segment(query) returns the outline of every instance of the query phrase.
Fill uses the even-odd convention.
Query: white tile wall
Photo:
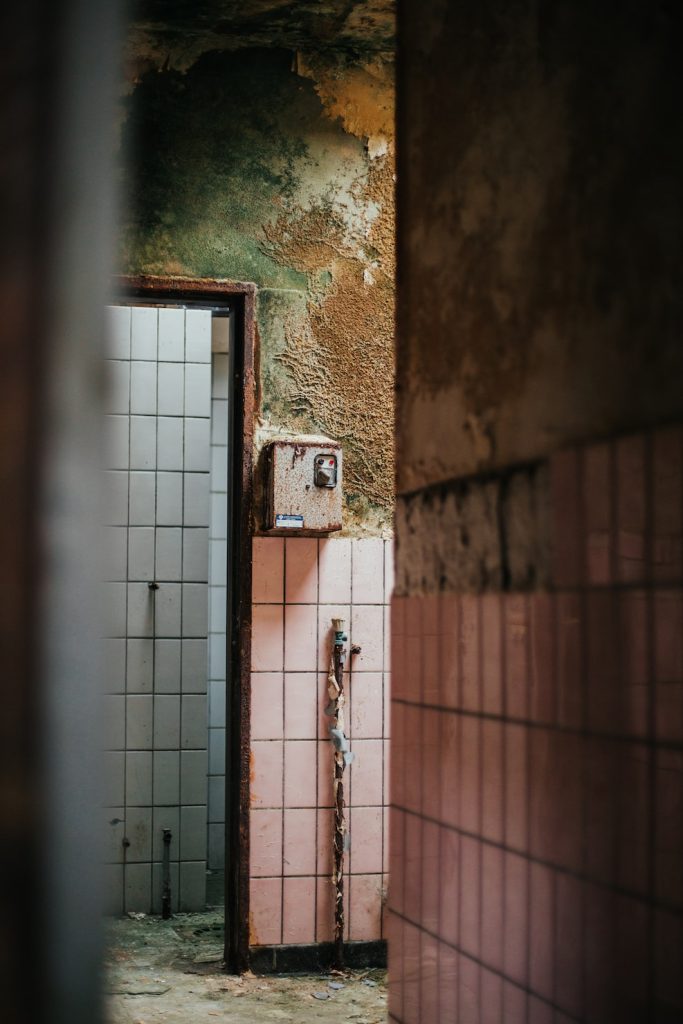
[[[109,610],[109,637],[105,642],[108,791],[107,834],[108,906],[114,910],[160,910],[162,827],[172,828],[172,876],[175,908],[196,909],[204,904],[207,845],[207,787],[208,743],[207,713],[211,395],[211,312],[200,310],[112,307],[108,312],[107,489],[106,597]]]
[[[152,307],[132,307],[131,312],[131,360],[157,360],[157,309]]]
[[[185,314],[182,309],[159,309],[159,333],[158,356],[160,361],[168,360],[169,361],[184,362],[185,327]]]
[[[227,500],[229,362],[226,352],[214,352],[212,361],[211,406],[211,448],[209,556],[209,700],[208,704],[209,734],[209,789],[211,804],[208,822],[209,868],[222,871],[224,865],[225,721],[226,691],[226,623],[227,601],[226,576],[227,554]],[[214,349],[218,340],[224,349],[228,332],[218,337],[214,331]],[[219,330],[224,324],[216,323]]]
[[[182,416],[184,412],[184,375],[185,369],[183,363],[170,363],[159,362],[158,367],[158,414],[166,416]]]

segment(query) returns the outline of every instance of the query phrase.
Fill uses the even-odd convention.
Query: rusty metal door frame
[[[249,841],[251,613],[251,596],[253,513],[253,437],[256,396],[254,363],[256,342],[255,309],[255,284],[221,280],[141,275],[117,277],[117,292],[125,298],[156,302],[204,301],[211,306],[229,303],[235,307],[236,321],[235,338],[229,354],[231,388],[229,412],[228,478],[227,655],[225,817],[225,962],[227,971],[239,973],[247,969],[249,954]]]

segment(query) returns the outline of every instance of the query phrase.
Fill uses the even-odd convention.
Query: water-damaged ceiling
[[[395,0],[133,0],[130,43],[137,56],[161,56],[164,51],[172,64],[184,64],[199,52],[209,49],[232,49],[257,46],[278,47],[311,52],[334,51],[351,58],[392,53],[394,46]]]

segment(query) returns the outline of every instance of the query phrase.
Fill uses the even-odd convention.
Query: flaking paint
[[[257,315],[260,344],[258,446],[274,436],[322,432],[345,444],[345,533],[388,532],[391,522],[393,487],[393,328],[394,272],[393,65],[376,56],[362,64],[271,49],[204,53],[186,70],[153,67],[142,74],[127,98],[121,145],[128,158],[124,187],[128,211],[121,232],[121,264],[124,272],[252,280],[259,288]]]

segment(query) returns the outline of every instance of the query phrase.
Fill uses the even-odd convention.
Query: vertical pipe
[[[334,744],[334,771],[333,782],[334,790],[333,882],[335,889],[335,915],[333,965],[337,969],[342,969],[344,965],[344,888],[343,869],[344,853],[346,842],[346,825],[344,815],[344,791],[343,778],[345,766],[345,749],[348,745],[345,738],[343,669],[346,656],[344,645],[346,638],[344,631],[344,619],[334,619],[335,640],[333,652],[333,679],[330,679],[331,699],[334,716],[333,736]]]

